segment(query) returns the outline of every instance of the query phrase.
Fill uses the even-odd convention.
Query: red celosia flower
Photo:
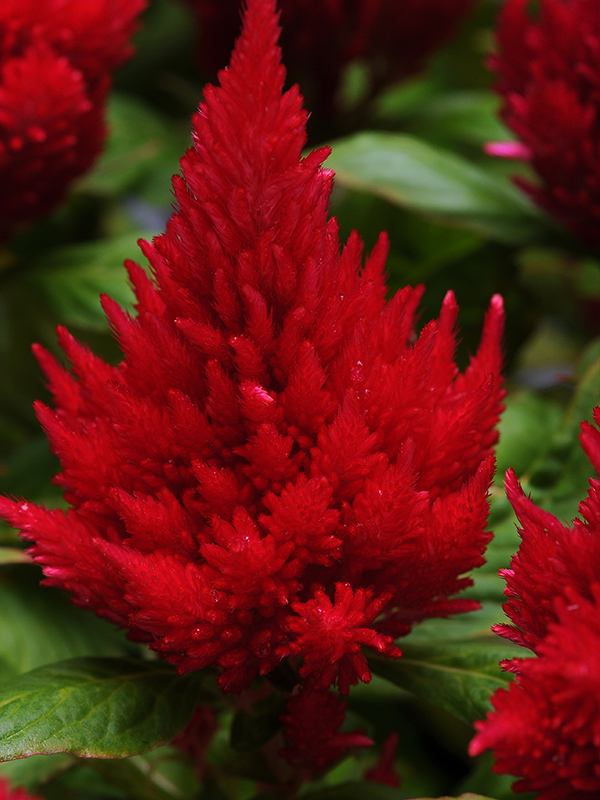
[[[538,800],[591,800],[600,794],[600,480],[591,479],[587,498],[579,505],[580,517],[569,528],[551,514],[538,508],[524,495],[513,472],[507,474],[507,492],[521,525],[522,543],[508,570],[500,571],[507,583],[505,594],[511,599],[503,608],[515,626],[495,625],[496,632],[535,652],[538,658],[515,659],[502,665],[517,675],[509,690],[499,690],[492,699],[495,710],[482,722],[476,723],[478,733],[470,746],[473,756],[489,748],[493,749],[497,760],[494,771],[522,777],[513,787],[518,791],[538,791]],[[596,471],[600,472],[600,407],[594,410],[595,427],[584,421],[580,440]]]
[[[342,732],[338,731],[344,721],[346,705],[337,695],[327,689],[314,689],[303,686],[297,695],[292,696],[287,702],[285,712],[281,717],[284,727],[284,734],[287,744],[281,755],[307,772],[311,776],[323,770],[337,760],[350,749],[372,746],[374,742],[366,736],[363,731]]]
[[[534,791],[538,800],[596,800],[600,795],[600,582],[592,587],[592,602],[567,590],[567,603],[561,599],[554,605],[557,622],[550,623],[546,637],[538,646],[539,657],[521,660],[519,675],[508,690],[499,689],[491,699],[495,709],[484,721],[475,723],[478,732],[470,747],[471,754],[476,755],[489,748],[494,750],[496,758],[494,771],[522,777],[513,786],[514,791]]]
[[[7,779],[0,777],[0,800],[39,800],[39,797],[29,794],[23,787],[11,787]]]
[[[555,516],[539,508],[523,493],[513,472],[509,470],[506,477],[507,494],[522,527],[522,542],[508,569],[500,571],[507,584],[505,593],[510,599],[504,606],[504,611],[516,627],[505,625],[494,626],[495,631],[518,644],[537,652],[548,631],[549,625],[557,620],[555,602],[557,597],[565,597],[565,592],[573,590],[582,597],[591,599],[591,587],[600,580],[600,481],[591,479],[587,498],[579,506],[580,518],[574,520],[572,527],[563,524]],[[596,471],[600,474],[600,430],[584,421],[581,436],[582,443]],[[596,408],[594,414],[595,424],[600,425],[600,408]]]
[[[422,69],[426,58],[434,49],[451,37],[460,21],[473,4],[472,0],[378,0],[280,0],[283,56],[291,78],[300,83],[313,111],[321,120],[336,112],[336,98],[345,68],[352,59],[360,59],[368,65],[372,96],[384,86],[396,80],[408,77]],[[202,40],[199,55],[204,67],[212,73],[225,66],[240,25],[239,0],[186,0],[198,19]]]
[[[383,237],[361,268],[362,242],[354,233],[340,253],[336,219],[326,218],[333,174],[320,168],[326,149],[301,158],[306,118],[296,86],[282,95],[285,73],[281,63],[274,0],[250,0],[230,69],[221,73],[221,88],[208,87],[194,122],[194,145],[185,155],[173,184],[178,207],[163,235],[141,245],[156,275],[154,283],[137,264],[128,265],[137,296],[137,317],[133,319],[108,298],[103,304],[125,355],[120,367],[108,366],[62,330],[59,335],[73,375],[40,348],[36,349],[56,401],[56,412],[40,405],[36,409],[64,469],[57,479],[71,507],[67,513],[1,499],[0,512],[33,543],[31,554],[44,568],[46,583],[67,589],[77,603],[127,628],[182,671],[218,665],[222,687],[236,692],[292,655],[301,662],[301,674],[316,692],[338,678],[341,689],[371,676],[359,648],[366,645],[388,655],[400,655],[389,637],[407,633],[417,620],[472,609],[474,602],[451,598],[471,581],[461,575],[482,563],[495,431],[503,394],[500,377],[503,312],[500,297],[493,298],[479,349],[465,373],[459,375],[453,359],[457,305],[449,293],[438,319],[414,337],[415,312],[422,290],[404,289],[387,303],[383,273],[387,244]]]
[[[540,179],[538,186],[520,178],[516,181],[542,207],[577,235],[596,247],[600,242],[600,150],[597,145],[600,136],[600,15],[597,0],[539,0],[537,13],[531,14],[531,0],[506,0],[500,13],[497,34],[499,51],[490,61],[498,77],[497,89],[505,101],[500,115],[521,141],[520,148],[503,152],[492,146],[492,153],[520,157],[527,156]]]
[[[67,186],[77,177],[89,169],[101,150],[105,137],[104,108],[111,72],[132,52],[128,41],[136,25],[136,19],[146,0],[95,0],[83,3],[78,0],[52,0],[42,3],[37,0],[5,0],[0,7],[0,209],[0,237],[5,237],[21,225],[50,211],[63,197]]]

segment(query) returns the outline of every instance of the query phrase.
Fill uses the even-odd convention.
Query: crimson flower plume
[[[70,183],[90,168],[101,151],[106,134],[104,115],[106,98],[111,82],[111,74],[132,52],[129,40],[137,25],[137,17],[145,5],[145,0],[12,0],[4,0],[0,6],[0,186],[0,238],[5,238],[25,224],[49,212],[62,200]]]
[[[494,154],[527,158],[540,180],[536,183],[519,178],[517,182],[539,205],[587,243],[597,248],[600,242],[600,151],[597,145],[600,135],[600,15],[597,0],[539,0],[537,13],[532,13],[530,0],[506,0],[500,13],[496,35],[498,48],[490,63],[497,76],[497,90],[503,99],[502,118],[518,137],[520,143],[494,143],[488,149]]]
[[[458,306],[449,292],[439,317],[415,336],[415,313],[423,289],[404,288],[387,302],[384,275],[387,241],[384,235],[363,263],[361,241],[355,232],[341,249],[336,219],[327,217],[333,174],[321,167],[326,148],[302,157],[307,116],[296,86],[285,92],[274,0],[249,0],[242,33],[218,88],[209,86],[193,122],[193,141],[172,184],[177,206],[164,234],[140,245],[152,266],[153,280],[136,263],[127,264],[138,301],[134,318],[106,297],[103,306],[124,354],[120,365],[108,366],[61,328],[59,337],[71,369],[62,368],[43,348],[35,348],[54,396],[55,411],[38,403],[37,412],[63,468],[57,479],[71,508],[65,513],[18,500],[0,499],[0,513],[32,542],[30,553],[44,569],[45,583],[68,590],[76,603],[122,626],[184,672],[214,665],[224,690],[239,691],[289,657],[310,692],[321,692],[337,681],[340,691],[370,676],[363,646],[393,658],[401,655],[393,640],[424,618],[471,610],[477,604],[453,596],[472,582],[464,574],[483,562],[495,429],[502,406],[501,366],[502,300],[495,296],[486,318],[481,345],[463,375],[453,363]]]
[[[539,800],[591,800],[600,794],[600,480],[591,479],[587,498],[579,505],[579,516],[569,527],[538,507],[524,495],[513,473],[507,473],[507,492],[521,526],[522,543],[509,568],[500,572],[507,582],[505,593],[509,599],[504,608],[513,625],[496,625],[495,632],[533,651],[537,657],[515,659],[502,665],[517,676],[508,690],[498,690],[492,699],[494,709],[484,720],[475,724],[478,732],[471,744],[470,752],[475,756],[489,747],[496,755],[495,771],[521,777],[513,788],[517,791],[535,791]],[[594,410],[595,425],[583,422],[581,442],[595,469],[600,475],[600,407]]]

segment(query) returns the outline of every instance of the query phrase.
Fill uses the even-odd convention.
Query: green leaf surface
[[[399,205],[424,213],[497,240],[514,244],[534,241],[548,231],[548,224],[527,198],[508,182],[489,173],[453,153],[434,146],[409,135],[378,132],[365,132],[334,142],[327,166],[336,171],[337,184],[350,188],[373,193]]]
[[[500,98],[492,92],[479,90],[459,91],[440,95],[423,104],[418,110],[415,122],[411,125],[411,129],[431,140],[445,142],[466,142],[480,147],[490,141],[504,141],[514,138],[513,134],[501,121],[498,114]]]
[[[85,329],[104,331],[108,330],[108,324],[100,303],[99,294],[107,294],[125,308],[130,308],[133,298],[126,271],[123,265],[124,259],[132,259],[139,262],[142,257],[136,242],[138,238],[147,238],[150,234],[140,232],[137,236],[129,233],[118,237],[65,247],[51,252],[33,269],[29,270],[26,277],[27,284],[41,296],[65,324],[78,326]]]
[[[120,194],[130,188],[138,180],[152,170],[165,147],[168,136],[168,128],[155,110],[134,96],[113,92],[109,99],[107,114],[109,133],[105,150],[95,167],[77,186],[78,191],[107,195]]]
[[[202,675],[198,672],[179,677],[173,668],[161,662],[143,662],[131,659],[91,658],[77,658],[44,667],[24,674],[8,682],[0,692],[0,759],[7,760],[38,754],[66,753],[82,757],[117,758],[144,753],[171,740],[187,723],[197,703],[210,699],[202,687]]]
[[[529,392],[525,392],[507,397],[506,407],[499,425],[500,438],[496,450],[497,472],[497,483],[501,484],[507,469],[512,466],[518,476],[524,474],[536,457],[548,447],[548,442],[559,427],[562,415],[560,407],[552,401]]]
[[[388,660],[373,656],[368,660],[374,674],[469,723],[484,717],[491,708],[489,698],[496,689],[506,687],[510,680],[509,675],[501,670],[499,661],[513,657],[526,655],[526,651],[492,633],[491,625],[507,621],[499,602],[487,602],[477,611],[447,619],[431,619],[417,625],[409,635],[400,641],[403,656],[396,660]]]
[[[136,646],[128,642],[121,631],[90,613],[74,607],[62,592],[38,584],[42,576],[39,567],[31,565],[6,566],[0,572],[0,658],[17,674],[54,662],[78,656],[124,656],[135,652]]]

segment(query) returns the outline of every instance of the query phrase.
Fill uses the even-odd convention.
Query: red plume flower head
[[[41,348],[36,349],[55,399],[55,411],[38,404],[37,413],[63,466],[57,479],[71,508],[66,513],[4,498],[0,512],[32,542],[31,553],[45,571],[46,583],[67,589],[77,603],[128,629],[184,672],[214,664],[224,689],[237,692],[290,656],[310,690],[320,691],[337,681],[341,690],[370,677],[362,646],[389,656],[401,655],[391,638],[406,633],[420,619],[468,610],[477,604],[452,597],[471,582],[463,574],[481,564],[489,533],[485,532],[497,421],[502,407],[501,367],[502,301],[495,296],[486,319],[480,348],[463,375],[453,362],[457,305],[449,293],[439,317],[415,336],[415,315],[422,289],[405,288],[387,303],[383,272],[388,242],[383,236],[362,265],[362,244],[355,233],[341,249],[336,220],[327,215],[333,175],[321,167],[326,149],[302,157],[306,118],[296,86],[282,94],[285,73],[281,64],[274,0],[249,0],[243,32],[218,88],[209,86],[194,121],[194,139],[172,184],[177,206],[164,235],[140,244],[153,269],[154,281],[137,264],[127,264],[138,300],[134,319],[106,297],[103,305],[125,356],[119,366],[107,365],[61,329],[59,337],[72,369],[66,370]]]
[[[22,225],[48,212],[61,201],[69,184],[89,169],[100,152],[105,138],[104,107],[110,83],[110,73],[132,53],[128,40],[137,26],[137,16],[145,5],[145,0],[95,0],[83,3],[78,0],[7,0],[0,5],[0,216],[0,237],[4,238]]]
[[[600,795],[600,582],[592,587],[593,602],[567,590],[568,604],[560,598],[555,605],[557,622],[550,623],[547,635],[538,648],[539,657],[521,660],[519,674],[507,690],[499,689],[492,698],[494,708],[485,721],[475,723],[478,732],[470,747],[471,754],[476,755],[491,747],[496,757],[494,771],[522,777],[512,786],[515,791],[539,792],[537,800],[593,800]]]
[[[537,13],[532,13],[530,0],[506,0],[500,13],[497,31],[498,53],[490,60],[497,77],[497,89],[503,99],[502,118],[521,141],[519,148],[506,150],[506,155],[526,156],[539,177],[539,183],[517,179],[518,184],[543,208],[589,244],[597,247],[600,243],[600,151],[597,144],[600,136],[600,16],[597,0],[539,0]],[[502,154],[496,147],[491,152]]]
[[[500,571],[507,583],[505,593],[509,599],[504,609],[514,625],[496,625],[497,633],[535,652],[538,657],[513,659],[502,666],[516,674],[515,682],[506,690],[498,690],[492,699],[494,711],[476,725],[478,732],[471,744],[470,753],[475,756],[489,747],[496,755],[495,772],[521,776],[513,788],[517,791],[535,791],[539,800],[593,800],[600,793],[600,481],[591,479],[587,498],[578,506],[580,515],[570,527],[536,506],[524,494],[513,472],[509,471],[506,482],[508,495],[521,526],[522,543],[508,570]],[[600,474],[600,407],[594,410],[595,425],[583,422],[580,442],[596,470]]]
[[[588,600],[592,599],[592,586],[600,582],[600,481],[591,479],[587,498],[579,504],[580,517],[574,520],[572,526],[565,525],[550,513],[539,508],[524,494],[513,471],[509,470],[506,476],[507,495],[515,511],[520,524],[522,541],[519,550],[512,560],[510,569],[502,570],[500,574],[506,579],[505,595],[509,598],[503,609],[514,625],[495,625],[495,631],[516,643],[537,652],[539,645],[546,637],[550,624],[557,621],[556,598],[566,598],[566,592],[571,591]],[[587,422],[582,423],[581,442],[596,471],[600,476],[600,406],[594,410],[595,426]]]

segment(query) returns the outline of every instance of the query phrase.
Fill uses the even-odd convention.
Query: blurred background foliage
[[[380,743],[390,731],[399,732],[397,766],[404,779],[400,790],[374,786],[361,796],[385,800],[476,792],[503,800],[509,797],[511,778],[491,775],[489,757],[473,763],[465,755],[472,722],[442,706],[428,671],[439,662],[431,642],[454,640],[456,669],[471,669],[482,647],[490,664],[508,655],[511,646],[489,634],[489,624],[500,621],[503,584],[496,571],[507,566],[519,543],[512,513],[501,488],[503,471],[512,465],[537,503],[561,517],[572,519],[592,471],[578,444],[579,421],[589,417],[600,396],[600,264],[597,257],[532,205],[511,182],[511,175],[528,171],[524,164],[492,158],[483,152],[484,142],[513,138],[497,117],[499,102],[484,62],[493,45],[492,33],[499,2],[480,0],[454,40],[431,60],[425,74],[387,89],[370,104],[358,130],[351,130],[352,109],[359,106],[365,84],[364,64],[349,65],[340,96],[347,114],[337,129],[331,123],[324,142],[315,130],[308,146],[331,145],[329,165],[338,175],[331,205],[344,239],[356,228],[370,250],[382,228],[388,231],[391,247],[388,263],[390,294],[405,284],[426,283],[421,322],[437,316],[445,292],[453,288],[460,307],[459,365],[464,366],[477,345],[486,308],[493,293],[503,294],[507,310],[506,345],[507,409],[502,423],[490,524],[496,535],[469,594],[485,604],[469,621],[428,621],[402,643],[410,657],[394,664],[391,674],[373,661],[374,682],[351,693],[348,730],[362,727]],[[104,292],[129,308],[132,297],[122,265],[125,258],[142,259],[135,240],[161,233],[171,210],[170,179],[189,140],[189,120],[211,75],[202,75],[195,60],[196,37],[189,10],[177,0],[152,0],[136,39],[137,55],[118,72],[109,106],[110,134],[105,152],[92,172],[77,182],[62,208],[9,242],[0,253],[0,491],[53,505],[62,501],[50,482],[58,467],[32,411],[33,399],[48,397],[29,346],[37,341],[56,353],[55,326],[62,323],[97,352],[115,363],[120,358],[98,302]],[[120,762],[82,761],[66,755],[40,756],[1,765],[0,772],[52,799],[79,798],[247,798],[254,796],[261,767],[250,757],[245,727],[237,720],[237,739],[224,728],[212,744],[208,762],[215,765],[200,788],[191,766],[173,758],[170,746]],[[60,659],[85,655],[130,655],[136,649],[110,626],[74,608],[58,591],[38,588],[39,570],[28,563],[13,531],[3,527],[0,575],[0,676],[8,677]],[[367,752],[346,760],[305,795],[316,800],[352,796],[332,787],[360,778],[375,757]],[[231,722],[231,712],[224,708],[217,712]]]

